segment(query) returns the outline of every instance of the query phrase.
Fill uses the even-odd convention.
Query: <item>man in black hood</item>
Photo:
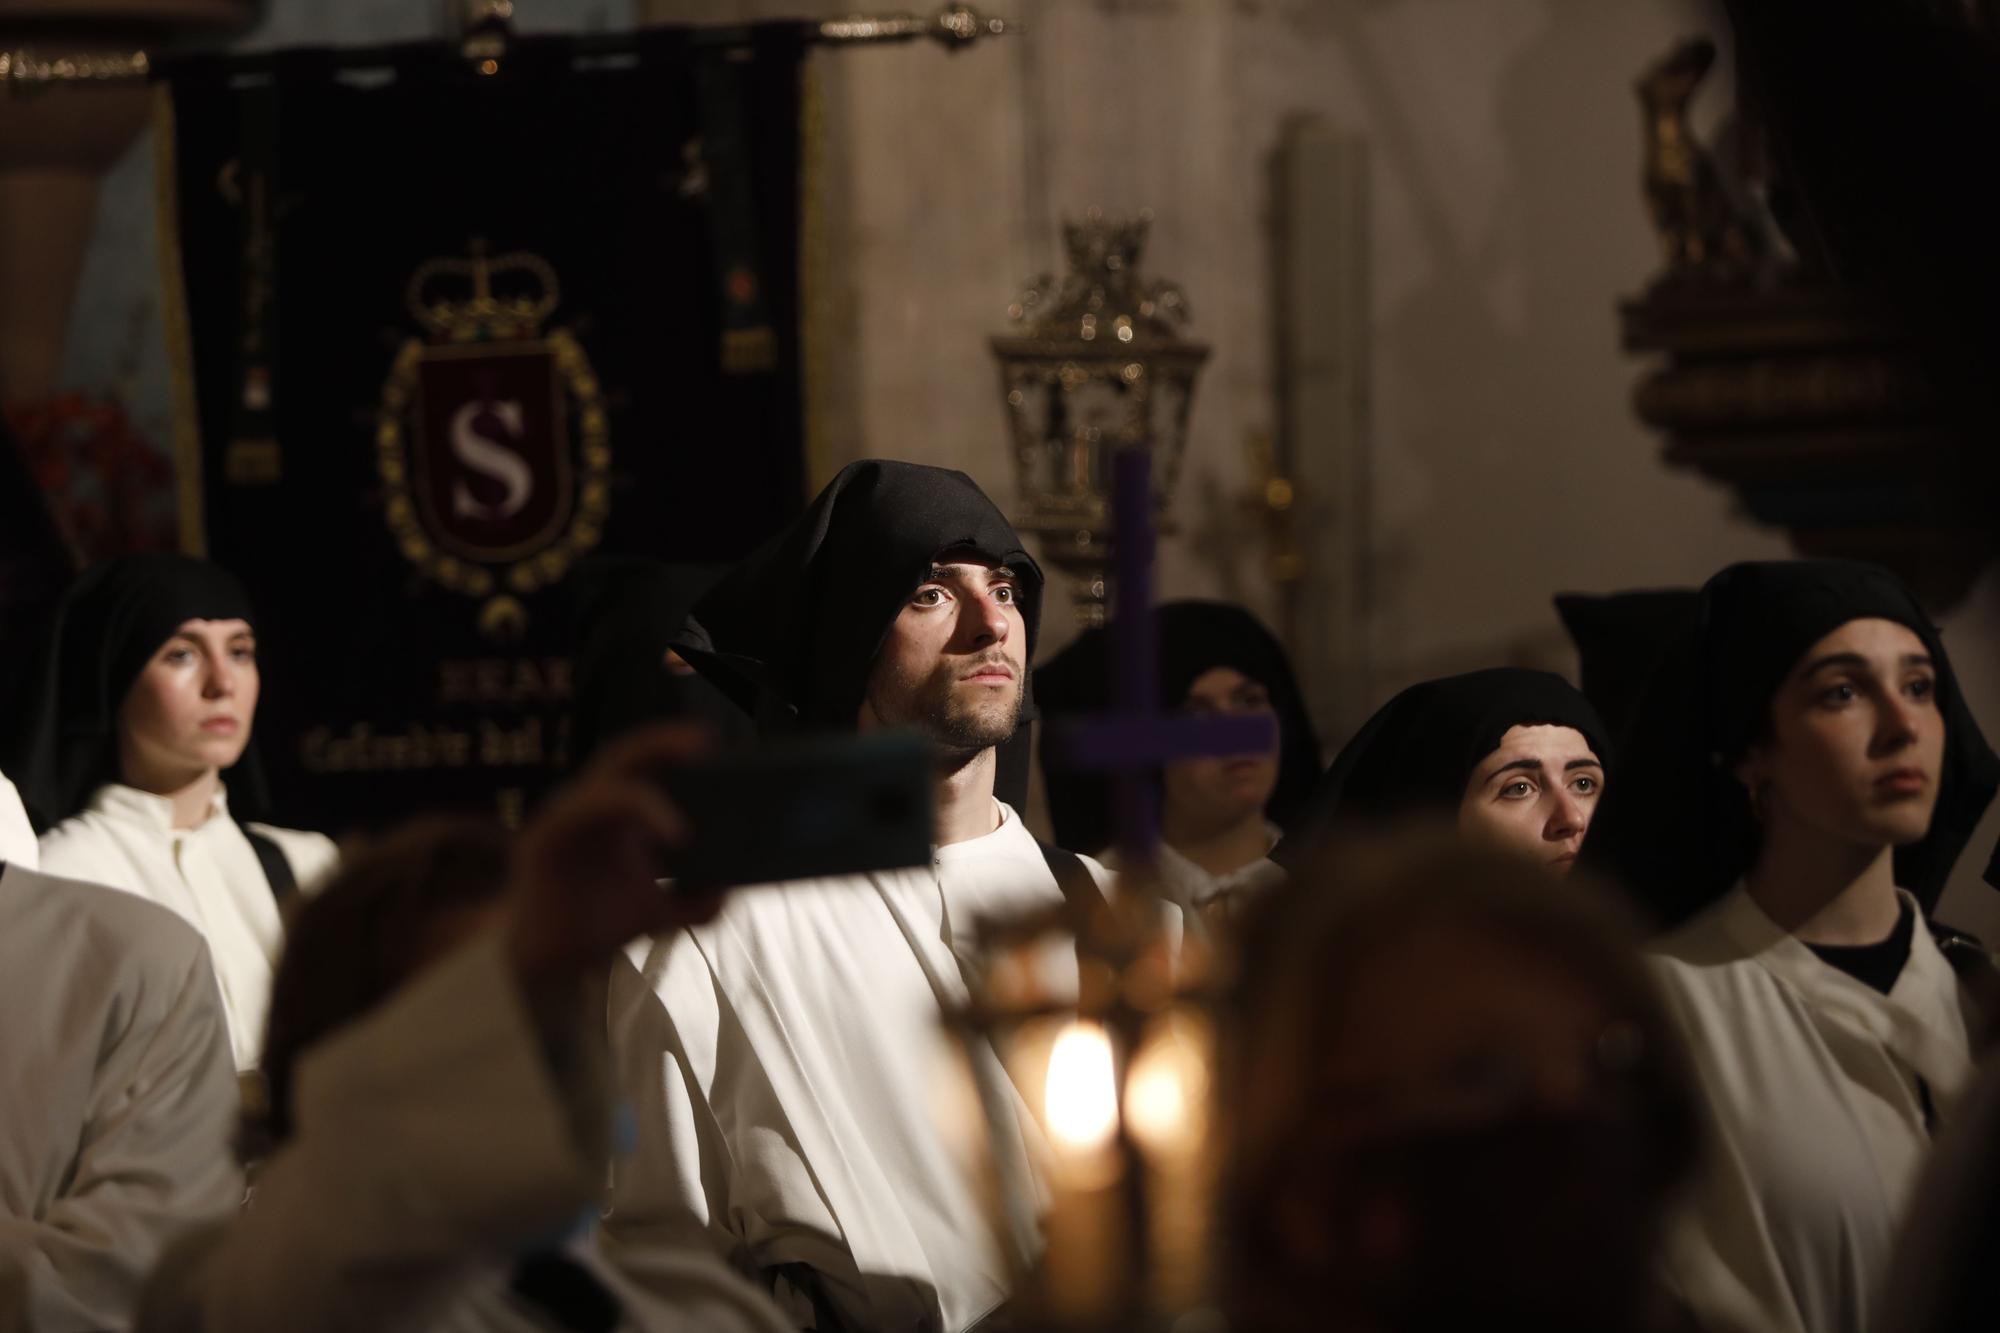
[[[738,892],[715,923],[635,945],[613,981],[609,1016],[622,1085],[637,1114],[637,1150],[617,1167],[605,1238],[615,1246],[710,1243],[763,1282],[802,1328],[962,1330],[981,1322],[1005,1303],[1009,1265],[1033,1260],[1035,1236],[991,1236],[976,1172],[939,1137],[937,1094],[953,1059],[940,1008],[965,1001],[977,919],[1053,907],[1064,899],[1049,857],[994,789],[999,749],[1013,738],[1029,701],[1027,674],[1037,631],[1043,577],[1002,515],[962,472],[869,460],[846,467],[798,520],[698,601],[675,645],[682,657],[753,715],[764,733],[912,728],[937,749],[935,855],[927,867]],[[981,1052],[975,1078],[1004,1078],[991,1052]]]

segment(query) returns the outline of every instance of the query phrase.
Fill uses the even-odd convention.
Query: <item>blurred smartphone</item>
[[[689,821],[693,835],[670,869],[676,890],[691,891],[889,870],[928,863],[932,855],[933,821],[931,798],[933,760],[929,745],[915,735],[883,731],[862,736],[803,739],[728,751],[664,775],[665,788]]]

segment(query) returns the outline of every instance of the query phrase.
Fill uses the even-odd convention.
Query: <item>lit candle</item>
[[[1117,1138],[1119,1103],[1110,1035],[1097,1023],[1078,1021],[1067,1024],[1057,1035],[1050,1050],[1042,1099],[1043,1121],[1051,1149],[1051,1202],[1045,1225],[1044,1280],[1051,1313],[1062,1319],[1084,1322],[1118,1315],[1127,1243],[1121,1210]]]
[[[1112,1050],[1108,1035],[1099,1024],[1079,1021],[1068,1024],[1058,1035],[1052,1047],[1043,1099],[1045,1118],[1053,1143],[1061,1159],[1080,1163],[1103,1154],[1117,1132],[1118,1102]]]
[[[1171,1013],[1156,1022],[1134,1058],[1126,1081],[1125,1112],[1130,1131],[1147,1162],[1153,1292],[1161,1310],[1190,1310],[1206,1299],[1209,1273],[1208,1258],[1209,1157],[1207,1143],[1210,1044],[1205,1026],[1186,1014]]]

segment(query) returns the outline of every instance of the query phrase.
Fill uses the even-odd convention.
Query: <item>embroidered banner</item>
[[[280,819],[338,832],[437,806],[496,808],[513,817],[565,768],[570,741],[577,566],[599,555],[712,565],[739,557],[797,513],[804,486],[798,303],[801,49],[797,24],[733,29],[648,29],[620,42],[533,38],[514,42],[492,72],[447,46],[297,52],[169,65],[161,94],[168,319],[178,331],[183,542],[241,575],[255,598],[265,685],[257,729]]]

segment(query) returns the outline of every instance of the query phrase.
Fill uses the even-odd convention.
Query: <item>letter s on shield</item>
[[[599,384],[581,345],[568,329],[541,327],[560,302],[556,274],[544,259],[521,251],[490,258],[475,240],[467,258],[437,258],[419,266],[409,282],[410,314],[429,336],[403,343],[384,388],[376,435],[377,468],[384,485],[384,516],[403,556],[444,587],[488,601],[481,622],[518,624],[525,613],[518,598],[563,578],[573,562],[597,544],[610,508],[608,422]]]
[[[489,563],[521,558],[548,544],[563,528],[570,515],[573,492],[565,394],[551,350],[540,344],[517,342],[425,347],[419,362],[414,416],[415,492],[425,525],[439,545],[468,559]]]

